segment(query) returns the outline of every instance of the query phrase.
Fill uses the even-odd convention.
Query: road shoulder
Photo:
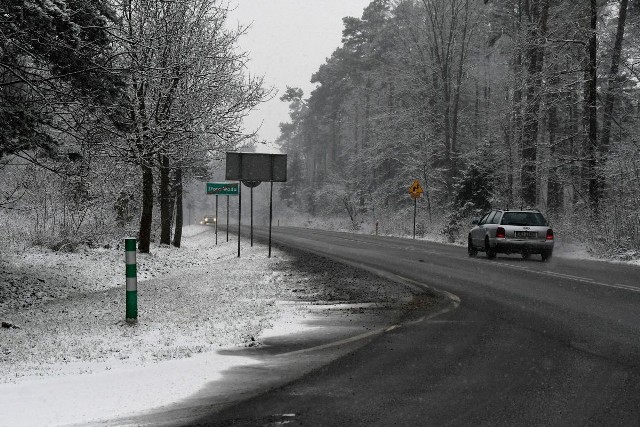
[[[261,334],[254,346],[221,350],[218,355],[254,362],[229,367],[221,371],[222,377],[209,383],[191,396],[174,404],[138,415],[109,421],[105,425],[185,425],[213,412],[222,410],[245,400],[285,385],[317,370],[328,364],[356,351],[387,332],[408,323],[422,320],[454,307],[454,303],[445,296],[379,276],[370,272],[307,253],[291,251],[292,265],[306,280],[289,289],[291,298],[277,302],[281,315],[272,328]]]

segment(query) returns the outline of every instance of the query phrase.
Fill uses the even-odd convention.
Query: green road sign
[[[206,194],[211,195],[238,195],[239,193],[238,186],[240,185],[237,183],[207,183],[206,190]]]

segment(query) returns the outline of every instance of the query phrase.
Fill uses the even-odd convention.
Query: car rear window
[[[499,224],[500,222],[500,218],[501,214],[500,212],[496,212],[496,214],[491,219],[490,223],[493,224]]]
[[[542,214],[534,212],[507,212],[503,214],[501,224],[505,225],[526,226],[546,226],[547,222]]]

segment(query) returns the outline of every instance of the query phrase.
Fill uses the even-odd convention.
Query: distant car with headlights
[[[537,210],[509,210],[493,209],[481,218],[473,220],[471,229],[468,236],[468,254],[472,257],[476,256],[479,250],[485,252],[487,257],[492,259],[499,253],[511,254],[518,253],[526,260],[531,254],[540,254],[543,261],[550,259],[553,253],[554,241],[554,233],[544,216]]]
[[[211,224],[215,224],[217,220],[215,215],[206,215],[200,222],[200,224],[205,225]]]

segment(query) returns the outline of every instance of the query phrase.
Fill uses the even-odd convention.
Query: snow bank
[[[277,265],[288,262],[287,255],[275,250],[269,260],[265,246],[242,246],[242,258],[237,259],[237,241],[228,241],[219,234],[217,247],[212,228],[204,226],[185,227],[183,248],[154,247],[151,254],[138,254],[138,324],[129,326],[124,320],[125,300],[124,247],[65,253],[31,249],[18,254],[0,253],[0,319],[6,324],[0,330],[0,425],[5,426],[81,423],[156,408],[186,397],[231,366],[255,363],[247,358],[220,356],[215,350],[228,347],[259,345],[259,335],[279,320],[294,330],[299,327],[294,319],[284,319],[276,304],[284,285],[303,280],[294,273],[281,274]]]
[[[270,260],[265,246],[242,244],[242,258],[237,259],[237,240],[228,242],[220,235],[216,246],[212,227],[192,226],[185,229],[183,248],[154,247],[151,254],[138,254],[138,323],[132,326],[125,322],[125,275],[123,247],[63,253],[32,249],[16,254],[0,253],[0,320],[12,327],[0,327],[0,426],[44,426],[99,422],[160,410],[193,395],[221,377],[228,368],[256,364],[255,360],[246,357],[223,355],[221,350],[233,347],[260,345],[264,337],[294,333],[315,328],[314,315],[327,316],[338,306],[344,307],[345,317],[365,309],[387,313],[389,309],[407,304],[414,297],[409,289],[369,273],[304,253],[285,253],[274,248]]]

